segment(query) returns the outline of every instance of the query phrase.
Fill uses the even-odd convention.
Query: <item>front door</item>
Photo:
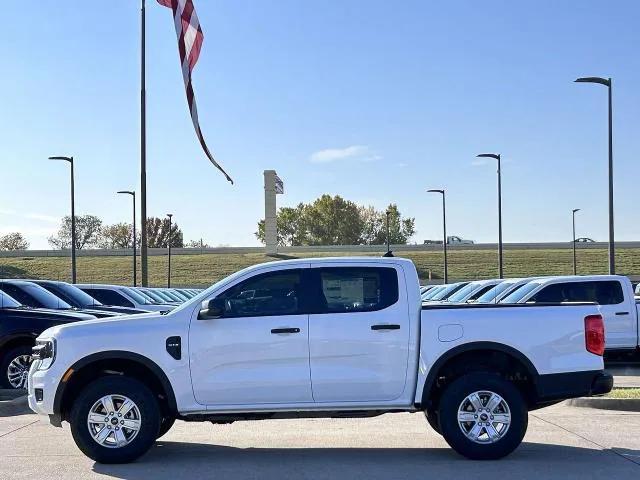
[[[224,299],[224,311],[220,318],[205,320],[197,320],[197,312],[192,321],[189,336],[190,365],[194,392],[197,401],[204,405],[230,405],[277,404],[313,402],[309,372],[308,315],[304,306],[302,283],[304,268],[289,268],[257,274],[239,281],[215,296]]]
[[[316,300],[315,311],[309,318],[310,361],[313,395],[315,402],[382,402],[396,399],[402,394],[405,387],[408,358],[409,336],[409,315],[406,296],[406,288],[402,268],[392,265],[381,267],[379,263],[359,266],[341,266],[338,261],[333,266],[311,267],[315,289],[311,292]]]

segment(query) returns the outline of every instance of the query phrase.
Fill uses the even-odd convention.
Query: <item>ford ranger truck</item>
[[[220,423],[248,420],[317,417],[367,417],[396,412],[423,412],[430,425],[459,453],[471,459],[498,459],[517,449],[527,429],[528,412],[573,397],[603,394],[612,390],[612,377],[603,371],[604,329],[599,307],[593,304],[551,305],[421,305],[418,275],[412,262],[403,258],[355,258],[288,260],[252,266],[227,277],[170,312],[101,319],[49,328],[38,337],[28,381],[29,405],[36,412],[47,416],[55,427],[67,421],[79,450],[95,461],[105,463],[127,463],[144,454],[177,420]]]

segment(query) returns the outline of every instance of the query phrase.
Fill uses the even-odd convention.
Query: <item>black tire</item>
[[[71,425],[71,432],[78,448],[87,456],[97,462],[107,464],[131,462],[146,453],[155,441],[159,432],[161,420],[160,407],[156,399],[147,386],[133,378],[118,376],[106,376],[98,379],[87,385],[80,393],[74,402],[69,420]],[[121,395],[129,398],[134,402],[140,413],[140,428],[137,434],[126,446],[111,448],[101,445],[92,437],[87,424],[88,415],[93,405],[100,399],[107,395]]]
[[[11,349],[1,356],[0,361],[0,388],[11,389],[20,389],[9,382],[8,371],[9,366],[13,360],[25,355],[31,357],[32,351],[32,346],[23,345]],[[22,387],[26,389],[26,384]]]
[[[160,428],[157,437],[158,438],[162,437],[164,435],[171,429],[175,422],[175,418],[173,417],[164,417],[161,422]]]
[[[426,420],[434,431],[439,434],[442,435],[442,434],[439,422],[438,414],[436,411],[430,410],[425,410],[424,412]]]
[[[520,444],[526,432],[528,423],[528,413],[526,404],[519,390],[510,382],[505,380],[498,375],[487,373],[472,373],[463,376],[451,383],[444,391],[440,401],[439,416],[439,424],[444,438],[455,451],[470,459],[477,460],[489,460],[502,458],[515,450]],[[480,391],[488,391],[500,395],[507,405],[511,416],[511,421],[508,428],[501,438],[492,443],[476,443],[466,436],[458,422],[458,410],[464,400],[470,395]],[[463,425],[472,425],[470,422]]]

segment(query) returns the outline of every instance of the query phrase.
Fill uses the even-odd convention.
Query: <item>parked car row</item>
[[[9,280],[0,280],[0,388],[26,388],[27,376],[31,361],[31,351],[35,343],[35,338],[47,328],[67,323],[102,318],[114,318],[129,315],[168,311],[196,295],[201,290],[193,289],[136,288],[104,285],[73,285],[65,282],[45,280]]]
[[[639,307],[640,299],[636,298],[632,284],[627,277],[618,275],[595,275],[591,276],[558,276],[483,280],[453,283],[445,285],[431,286],[422,291],[421,300],[430,304],[540,304],[594,303],[599,305],[604,319],[606,330],[606,348],[608,354],[625,354],[637,352],[640,344],[639,337]]]

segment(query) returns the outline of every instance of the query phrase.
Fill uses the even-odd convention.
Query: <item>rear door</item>
[[[315,402],[380,402],[394,400],[402,394],[405,386],[408,356],[409,336],[409,317],[405,279],[401,267],[391,264],[384,267],[377,263],[348,266],[337,262],[331,266],[312,266],[314,313],[309,316],[309,343],[312,390]]]

